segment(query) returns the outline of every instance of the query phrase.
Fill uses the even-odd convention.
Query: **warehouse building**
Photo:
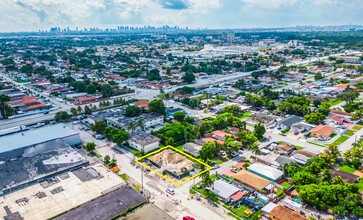
[[[0,137],[0,161],[6,158],[12,157],[21,156],[23,152],[23,148],[46,142],[53,140],[60,139],[70,146],[75,146],[80,145],[81,141],[79,133],[67,127],[63,124],[59,124],[55,125],[52,125],[30,130],[25,131],[3,136]]]

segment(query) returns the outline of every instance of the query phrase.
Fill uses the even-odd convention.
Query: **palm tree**
[[[251,150],[254,155],[255,161],[257,160],[257,155],[260,155],[261,153],[261,152],[257,143],[256,142],[254,143],[251,145],[250,145],[249,149]]]
[[[206,172],[202,175],[202,182],[204,186],[204,187],[208,187],[212,185],[213,183],[213,181],[210,177],[210,173],[208,172],[210,171]]]
[[[136,123],[135,128],[139,127],[143,130],[145,127],[144,123],[143,122],[140,118]]]
[[[133,131],[137,126],[134,122],[130,122],[127,126],[127,128],[129,131]]]

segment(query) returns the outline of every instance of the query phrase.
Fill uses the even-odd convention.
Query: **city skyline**
[[[77,0],[73,1],[47,0],[7,0],[0,3],[0,32],[34,31],[41,30],[48,30],[52,27],[69,27],[73,29],[77,27],[85,27],[114,28],[118,26],[142,26],[146,25],[157,26],[167,25],[194,28],[222,29],[227,28],[231,29],[238,28],[252,28],[291,27],[301,25],[323,26],[349,24],[363,24],[363,17],[359,15],[363,7],[363,3],[358,0],[294,0],[290,1],[278,0],[237,0],[116,0],[89,0],[83,1]]]

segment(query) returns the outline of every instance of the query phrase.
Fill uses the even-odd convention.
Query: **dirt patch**
[[[161,165],[162,169],[166,169],[177,174],[180,174],[192,169],[193,167],[193,162],[182,155],[178,153],[168,149],[165,150],[154,155],[149,158],[153,162],[158,164]]]

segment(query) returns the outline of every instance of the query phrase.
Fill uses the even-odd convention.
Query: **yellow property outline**
[[[193,157],[188,154],[177,149],[169,145],[169,146],[164,147],[159,149],[141,157],[136,159],[135,162],[136,162],[142,166],[156,174],[166,180],[170,182],[176,186],[179,186],[201,175],[206,172],[210,171],[212,168],[212,167],[198,159]],[[190,159],[195,162],[196,161],[201,164],[208,168],[191,177],[189,177],[182,181],[178,182],[176,182],[168,177],[160,173],[149,166],[141,162],[141,160],[142,160],[153,155],[165,150],[167,149],[171,149]]]

